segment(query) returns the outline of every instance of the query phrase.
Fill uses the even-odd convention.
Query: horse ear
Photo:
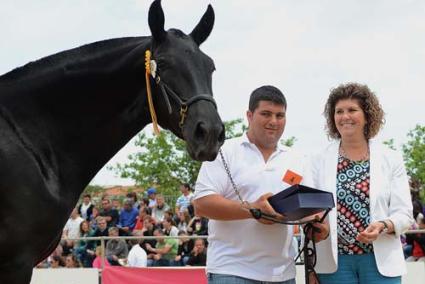
[[[164,13],[161,4],[161,0],[155,0],[151,5],[149,11],[148,21],[152,36],[155,41],[160,42],[165,38],[166,33],[164,29]]]
[[[214,24],[215,16],[214,11],[211,5],[208,5],[208,7],[206,11],[202,17],[200,21],[190,34],[194,41],[199,45],[201,44],[207,39],[211,32]]]

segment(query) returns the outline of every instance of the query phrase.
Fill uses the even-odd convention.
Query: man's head
[[[103,198],[101,203],[102,205],[103,210],[107,210],[111,209],[112,206],[111,201],[107,198]]]
[[[87,205],[90,203],[91,199],[91,198],[90,194],[85,194],[83,197],[83,202],[86,206]]]
[[[151,187],[151,189],[150,187],[147,191],[148,198],[153,200],[154,198],[155,200],[156,193],[156,189]]]
[[[164,198],[162,194],[158,194],[156,197],[156,203],[159,208],[163,208],[162,207],[164,204]]]
[[[112,227],[108,229],[108,235],[114,237],[119,236],[119,229],[116,227]]]
[[[285,97],[280,90],[272,86],[262,86],[253,91],[250,97],[249,105],[249,109],[247,112],[247,117],[249,124],[248,136],[251,142],[261,149],[274,149],[282,135],[286,124],[286,111],[287,105]]]
[[[133,200],[129,198],[126,198],[124,201],[124,210],[127,211],[131,211],[131,210],[133,207]]]
[[[205,240],[203,239],[196,239],[194,243],[194,247],[199,251],[197,252],[203,252],[205,249]]]
[[[180,186],[180,190],[184,196],[185,195],[188,194],[190,191],[190,185],[187,183],[182,183]]]
[[[107,227],[107,223],[106,219],[100,216],[96,218],[97,227],[98,227],[100,231],[104,231]]]
[[[160,228],[156,229],[155,229],[153,233],[154,236],[156,237],[160,237],[164,236],[164,231],[163,233],[162,229],[158,229]],[[157,241],[161,243],[165,242],[164,241],[164,239],[162,238],[157,238]]]

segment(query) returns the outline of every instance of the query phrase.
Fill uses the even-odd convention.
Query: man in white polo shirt
[[[294,260],[295,252],[291,246],[293,235],[291,226],[273,223],[264,219],[255,220],[247,208],[257,208],[265,213],[277,215],[266,199],[291,185],[283,178],[289,171],[299,179],[309,179],[303,156],[295,153],[279,143],[285,127],[286,119],[286,99],[279,89],[272,86],[263,86],[253,91],[250,98],[247,114],[250,129],[240,137],[227,140],[222,148],[223,157],[242,200],[247,202],[242,203],[233,187],[220,154],[215,161],[203,163],[195,186],[194,206],[196,214],[210,218],[207,259],[208,284],[250,284],[267,282],[286,284],[295,284],[295,265]]]

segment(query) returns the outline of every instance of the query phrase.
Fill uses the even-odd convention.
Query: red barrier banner
[[[105,267],[102,273],[102,284],[139,284],[143,283],[150,284],[207,284],[206,273],[204,268],[134,268],[112,266],[108,267]]]

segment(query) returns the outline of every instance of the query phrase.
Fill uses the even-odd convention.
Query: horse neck
[[[52,65],[45,70],[32,70],[31,74],[41,74],[36,76],[10,79],[14,74],[0,78],[0,88],[2,83],[10,88],[15,83],[13,94],[4,98],[4,108],[21,131],[21,136],[40,158],[45,167],[53,169],[60,177],[61,182],[68,185],[71,183],[78,187],[87,184],[102,166],[140,130],[150,121],[146,106],[145,91],[144,70],[137,70],[137,66],[142,66],[144,50],[148,47],[149,42],[148,38],[110,40],[101,47],[88,46],[60,54],[62,60],[56,65]]]

